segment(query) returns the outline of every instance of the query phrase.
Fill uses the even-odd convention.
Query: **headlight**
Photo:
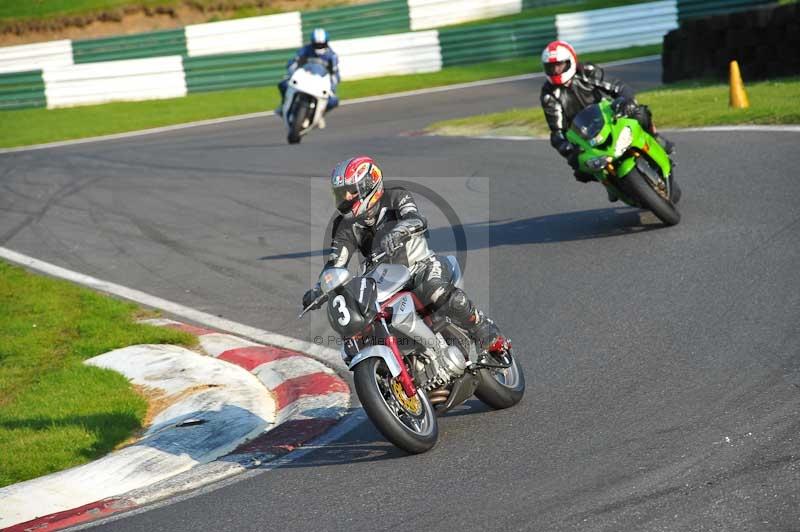
[[[603,156],[590,159],[586,161],[586,166],[593,172],[597,172],[603,169],[608,165],[611,160],[612,159],[606,156]]]
[[[618,135],[615,147],[615,158],[622,156],[632,144],[632,132],[630,127],[626,126],[621,130],[619,135]]]

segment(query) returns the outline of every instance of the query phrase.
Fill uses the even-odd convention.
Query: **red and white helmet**
[[[379,206],[379,201],[384,192],[382,172],[371,157],[365,156],[358,156],[343,161],[336,165],[331,175],[331,182],[336,208],[342,215],[352,215],[356,220],[369,223],[375,219]]]
[[[578,57],[573,48],[568,42],[556,40],[546,46],[542,53],[542,62],[547,79],[554,85],[568,85],[571,80],[577,72]]]

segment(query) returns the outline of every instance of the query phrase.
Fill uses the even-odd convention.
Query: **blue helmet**
[[[321,54],[327,50],[328,46],[328,34],[326,30],[322,28],[316,28],[311,32],[311,36],[310,41],[316,53]]]

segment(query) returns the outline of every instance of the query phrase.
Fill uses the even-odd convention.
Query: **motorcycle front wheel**
[[[438,425],[434,410],[424,390],[418,389],[416,394],[410,398],[405,394],[398,380],[393,377],[382,358],[373,357],[360,362],[354,369],[354,383],[356,392],[369,418],[384,437],[396,446],[412,454],[426,452],[434,446],[438,437]]]
[[[300,133],[303,129],[303,125],[306,120],[308,114],[309,108],[308,102],[303,99],[298,99],[293,106],[291,113],[290,131],[289,131],[287,139],[290,145],[300,143],[302,137]]]
[[[484,368],[479,371],[480,383],[475,392],[475,396],[484,403],[494,409],[505,409],[517,404],[523,397],[525,389],[525,379],[523,371],[511,353],[507,353],[504,357],[498,358],[497,362],[504,364],[510,363],[510,367],[502,369],[498,368]]]
[[[672,202],[667,200],[662,194],[666,194],[666,189],[661,193],[655,190],[647,180],[645,176],[635,167],[624,179],[629,194],[638,199],[642,206],[650,211],[666,225],[671,226],[680,223],[681,216]]]

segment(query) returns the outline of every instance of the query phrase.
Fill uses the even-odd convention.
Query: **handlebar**
[[[328,298],[328,294],[322,294],[314,300],[308,307],[304,308],[298,316],[297,319],[301,319],[307,312],[311,310],[316,306],[324,302]]]
[[[329,298],[328,294],[322,294],[314,300],[310,305],[304,308],[298,316],[297,319],[301,319],[305,314]],[[387,251],[377,251],[364,258],[364,265],[373,264],[387,256]],[[427,228],[423,228],[408,233],[403,239],[404,242],[427,231]]]

